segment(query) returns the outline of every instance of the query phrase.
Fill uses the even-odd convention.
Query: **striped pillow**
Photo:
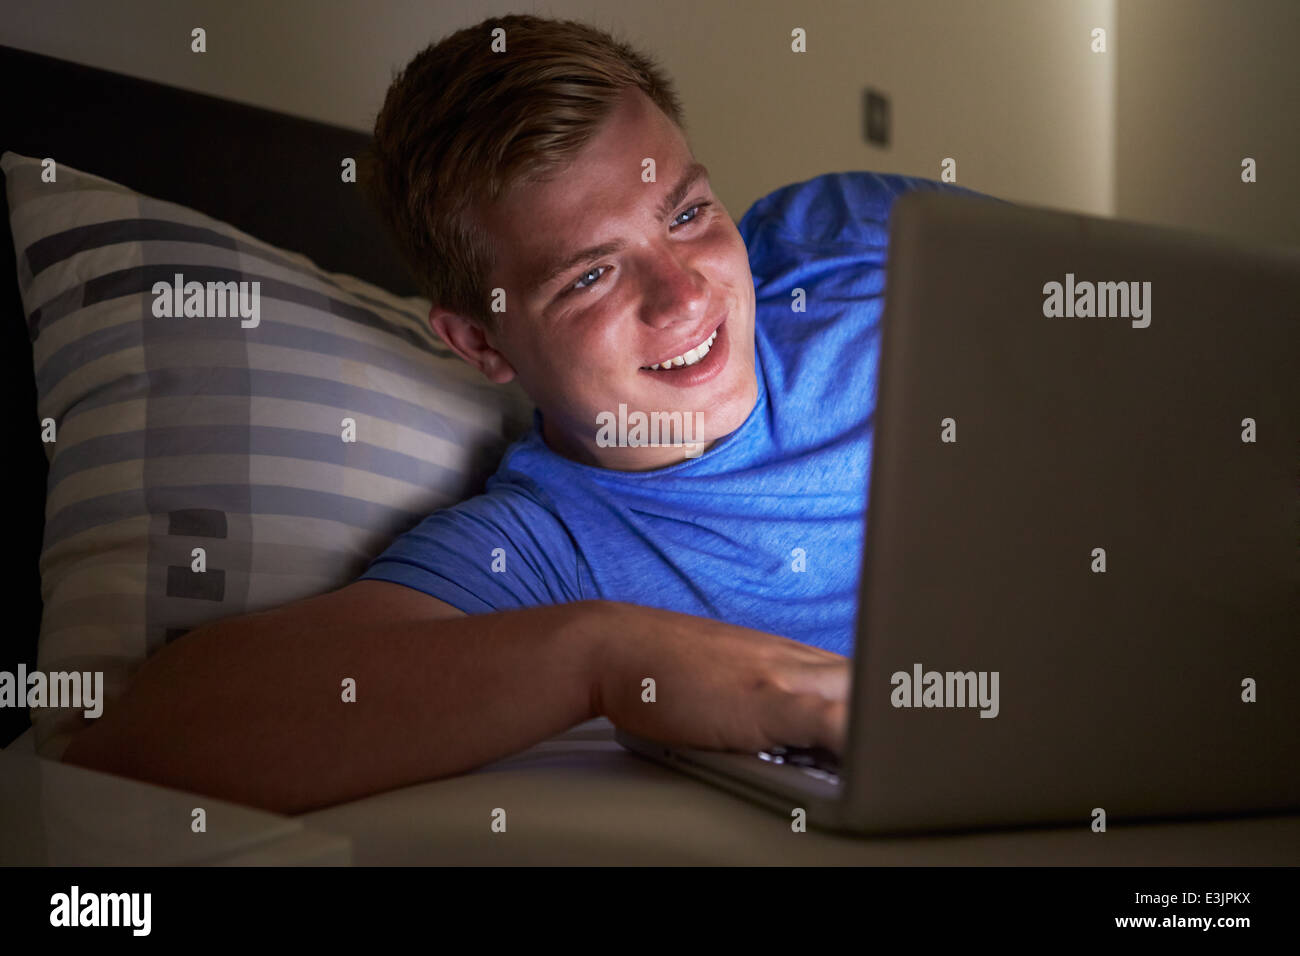
[[[40,161],[8,152],[2,155],[21,293],[33,346],[41,428],[50,465],[41,571],[44,604],[37,663],[40,671],[102,671],[108,706],[147,656],[186,631],[217,618],[265,609],[341,586],[358,576],[389,541],[433,511],[477,493],[510,442],[531,422],[531,402],[518,386],[494,386],[443,346],[427,326],[428,301],[397,297],[349,276],[322,272],[303,256],[274,248],[207,216],[61,165],[55,182],[42,182]],[[32,708],[38,753],[56,759],[84,720],[79,709]],[[248,282],[245,315],[214,308],[235,287],[206,284]],[[178,275],[205,288],[204,296],[181,295],[169,292]],[[184,316],[186,302],[210,317]]]

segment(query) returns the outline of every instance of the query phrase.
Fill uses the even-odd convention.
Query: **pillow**
[[[494,386],[443,346],[427,325],[428,301],[398,297],[347,275],[325,273],[301,255],[277,249],[210,217],[59,164],[56,182],[43,182],[41,161],[7,152],[3,156],[20,291],[32,341],[41,431],[50,468],[40,569],[44,605],[37,664],[39,671],[102,671],[108,706],[143,661],[167,642],[213,619],[270,608],[342,586],[358,576],[391,540],[430,513],[478,493],[508,445],[531,425],[532,404],[517,385]],[[56,759],[85,720],[82,709],[31,708],[38,754]]]

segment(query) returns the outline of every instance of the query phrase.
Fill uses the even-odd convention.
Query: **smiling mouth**
[[[718,329],[715,329],[711,335],[698,345],[677,356],[659,363],[641,367],[644,370],[662,370],[693,365],[704,359],[712,347],[718,335]]]

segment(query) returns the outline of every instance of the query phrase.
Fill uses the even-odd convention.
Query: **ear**
[[[429,311],[429,323],[435,333],[458,355],[481,372],[489,380],[497,384],[505,384],[514,379],[516,373],[503,354],[497,350],[488,333],[468,318],[435,305]]]

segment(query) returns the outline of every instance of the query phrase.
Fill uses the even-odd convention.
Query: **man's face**
[[[437,334],[495,383],[515,378],[543,412],[545,441],[554,451],[588,465],[630,471],[663,467],[688,457],[683,447],[600,447],[598,414],[639,413],[680,413],[688,428],[702,423],[703,435],[688,431],[684,437],[707,446],[742,425],[758,398],[754,366],[754,289],[746,247],[726,209],[712,191],[706,174],[694,175],[695,160],[679,130],[639,89],[626,91],[618,108],[570,166],[548,184],[520,184],[480,218],[497,243],[498,263],[487,285],[506,290],[499,334],[485,333],[462,317],[434,308],[429,317]],[[648,368],[688,353],[717,334],[703,359],[665,371]],[[656,182],[641,179],[646,157],[655,161]],[[614,247],[576,261],[573,255],[598,245]]]

